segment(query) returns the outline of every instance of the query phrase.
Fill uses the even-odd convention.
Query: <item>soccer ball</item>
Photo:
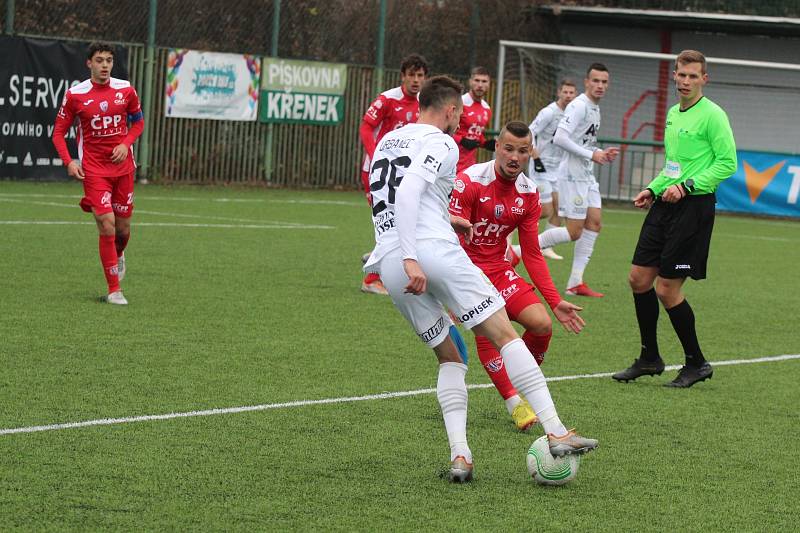
[[[541,436],[531,446],[527,455],[527,464],[529,473],[538,484],[554,486],[563,485],[570,482],[576,477],[580,463],[580,455],[566,455],[562,457],[554,457],[550,454],[548,436]]]

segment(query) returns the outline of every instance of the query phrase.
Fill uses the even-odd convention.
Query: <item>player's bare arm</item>
[[[634,206],[641,209],[649,209],[651,206],[654,200],[652,191],[649,189],[645,189],[636,195],[633,201]]]
[[[403,262],[405,272],[409,279],[409,283],[405,288],[405,292],[417,295],[423,294],[426,290],[427,286],[427,279],[425,274],[418,262],[414,259],[404,259]]]
[[[464,235],[466,243],[470,243],[472,239],[473,235],[473,227],[472,223],[468,220],[464,218],[450,214],[450,221],[451,225],[456,233]]]
[[[76,160],[72,160],[67,167],[67,171],[68,175],[76,179],[81,181],[85,179],[85,175],[82,167],[80,163]]]
[[[578,313],[582,308],[563,299],[553,310],[553,314],[566,330],[578,334],[586,324],[584,320]]]
[[[117,164],[124,162],[128,158],[129,148],[123,143],[115,146],[112,152],[111,159],[112,163]]]

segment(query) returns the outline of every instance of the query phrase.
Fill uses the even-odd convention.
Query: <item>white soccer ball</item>
[[[547,436],[541,436],[531,446],[527,455],[527,464],[529,473],[538,484],[555,486],[567,484],[576,477],[580,463],[580,455],[566,455],[562,457],[554,457],[550,454]]]

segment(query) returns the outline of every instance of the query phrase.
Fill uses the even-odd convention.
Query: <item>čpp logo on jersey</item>
[[[93,116],[89,123],[94,131],[92,136],[106,136],[124,133],[126,122],[124,115],[113,115],[109,116],[93,115]]]

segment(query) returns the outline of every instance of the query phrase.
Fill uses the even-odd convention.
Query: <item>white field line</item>
[[[173,227],[196,228],[214,228],[237,229],[276,229],[299,230],[326,230],[335,229],[334,227],[322,225],[282,225],[277,223],[269,224],[215,224],[193,223],[146,222],[136,222],[135,227]],[[95,222],[67,221],[24,221],[0,220],[0,225],[88,225],[95,226]]]
[[[329,205],[354,206],[364,207],[364,202],[337,200],[292,199],[241,198],[208,198],[169,196],[165,197],[161,196],[149,196],[138,194],[135,196],[139,200],[194,202],[240,203],[267,203],[290,204]],[[21,198],[51,198],[80,199],[82,195],[45,194],[23,193],[0,193],[0,198],[4,197]]]
[[[239,413],[320,405],[359,402],[416,396],[436,393],[435,389],[428,388],[408,391],[391,392],[361,396],[332,398],[316,400],[302,400],[279,403],[223,408],[153,415],[101,419],[46,425],[0,429],[0,436],[4,435],[50,431],[97,426],[119,425],[130,423]],[[723,366],[775,362],[800,359],[800,354],[794,354],[745,359],[725,360],[712,362],[714,366]],[[550,377],[545,380],[551,382],[610,377],[614,372],[584,374]],[[495,387],[492,383],[468,385],[468,389],[483,389]],[[680,365],[669,365],[666,370],[680,369]]]
[[[321,225],[316,225],[310,226],[305,224],[292,222],[267,220],[249,219],[203,215],[153,211],[136,209],[135,214],[143,214],[181,218],[207,219],[231,222],[241,222],[255,224],[264,224],[286,226],[296,226],[305,229],[335,229],[335,226]],[[76,204],[68,204],[52,202],[32,201],[4,198],[0,194],[0,202],[6,202],[19,203],[31,205],[40,205],[52,207],[76,208]],[[229,226],[232,227],[241,227],[239,226]],[[229,227],[227,226],[218,226],[221,227]],[[197,227],[203,227],[202,225]]]

